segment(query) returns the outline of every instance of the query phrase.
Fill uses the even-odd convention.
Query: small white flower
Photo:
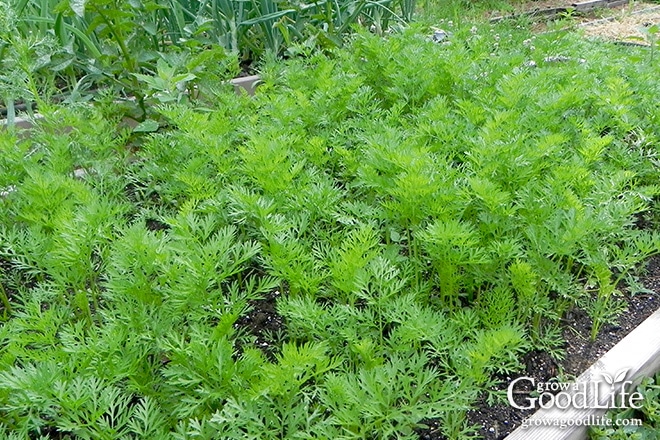
[[[0,197],[6,197],[10,195],[11,193],[16,191],[17,190],[16,186],[12,185],[8,186],[8,187],[0,189]]]
[[[81,179],[87,176],[88,174],[87,170],[86,170],[83,168],[78,168],[74,170],[73,175],[76,178]]]

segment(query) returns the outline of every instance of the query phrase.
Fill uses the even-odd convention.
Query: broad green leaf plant
[[[343,45],[345,37],[358,25],[373,29],[381,34],[412,20],[415,0],[356,0],[324,1],[307,4],[296,1],[277,2],[272,0],[137,0],[133,1],[99,0],[3,0],[0,4],[0,65],[4,73],[0,77],[0,96],[12,123],[16,112],[15,103],[45,104],[55,95],[56,100],[85,101],[95,98],[98,88],[110,88],[125,101],[125,114],[141,122],[153,115],[152,106],[165,102],[192,100],[202,106],[215,99],[217,84],[236,76],[244,69],[252,69],[266,57],[295,56],[308,53],[316,48],[332,49]]]

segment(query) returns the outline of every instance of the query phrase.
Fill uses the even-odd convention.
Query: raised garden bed
[[[546,409],[541,409],[525,420],[522,426],[506,437],[506,440],[572,440],[587,439],[588,424],[604,423],[604,417],[608,409],[620,404],[628,407],[643,404],[641,395],[635,395],[634,387],[641,382],[643,378],[652,376],[660,370],[660,309],[642,323],[585,371],[573,382],[564,382],[571,385],[568,391],[561,391],[559,395],[556,390],[547,394],[555,396],[545,402],[555,399],[555,404]],[[558,408],[566,404],[566,408]]]
[[[234,87],[235,92],[240,95],[244,93],[249,95],[253,95],[261,81],[259,75],[247,75],[249,76],[238,77],[229,81]],[[32,118],[21,116],[14,119],[14,126],[19,129],[24,130],[29,129],[34,127],[34,121],[43,118],[37,111]],[[126,118],[126,121],[129,126],[134,127],[138,124],[130,118]],[[5,128],[8,123],[7,119],[0,119],[0,129]]]
[[[61,107],[48,114],[25,142],[1,132],[0,275],[4,324],[0,333],[0,429],[30,436],[97,437],[105,432],[159,439],[176,432],[204,439],[358,438],[381,439],[466,438],[472,426],[468,409],[499,395],[496,384],[547,352],[557,355],[564,348],[560,331],[577,316],[587,316],[589,337],[607,333],[622,305],[621,285],[639,293],[639,265],[660,251],[660,238],[650,229],[657,224],[658,169],[653,148],[660,137],[648,91],[656,84],[653,65],[610,64],[612,56],[633,60],[621,47],[596,45],[568,34],[535,36],[515,28],[503,39],[494,28],[457,26],[438,43],[411,28],[384,38],[366,33],[356,36],[348,49],[265,65],[263,90],[251,100],[221,89],[211,107],[193,108],[184,102],[157,107],[167,127],[147,134],[119,131],[110,113],[114,105]]]
[[[649,317],[660,308],[660,297],[656,292],[660,292],[660,259],[653,257],[648,266],[648,271],[641,281],[649,292],[627,297],[628,308],[620,316],[617,323],[605,327],[594,342],[590,340],[591,321],[585,313],[578,310],[568,313],[564,321],[563,337],[566,341],[564,357],[559,360],[542,351],[531,352],[524,357],[524,369],[516,375],[503,376],[499,378],[501,382],[496,388],[505,392],[512,381],[521,376],[531,377],[537,382],[547,382],[558,380],[569,382],[582,374]],[[476,408],[468,413],[470,422],[478,427],[477,434],[486,440],[501,440],[523,424],[524,420],[534,415],[534,410],[522,410],[515,408],[507,401],[492,405],[482,400]],[[533,431],[527,430],[528,438],[532,439]],[[522,397],[529,397],[529,394],[521,394]],[[436,438],[430,435],[429,439]]]
[[[507,15],[492,17],[490,22],[497,22],[508,19],[517,19],[525,17],[530,18],[538,18],[551,19],[563,15],[576,13],[581,14],[593,11],[598,9],[617,8],[622,6],[631,4],[631,0],[589,0],[591,1],[569,3],[565,5],[536,8],[528,11],[520,12]]]

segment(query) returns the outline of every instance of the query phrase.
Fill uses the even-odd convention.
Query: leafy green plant
[[[13,126],[17,111],[17,104],[25,106],[24,111],[32,112],[32,107],[24,103],[46,100],[55,92],[55,76],[57,72],[65,68],[66,62],[62,59],[66,56],[50,35],[32,33],[20,27],[18,13],[9,3],[1,2],[0,6],[3,10],[0,14],[0,64],[2,71],[0,78],[0,98],[5,105],[8,125]]]
[[[463,288],[473,292],[473,286],[461,284],[462,272],[471,272],[472,267],[485,263],[485,258],[480,251],[478,235],[468,224],[452,221],[436,221],[417,237],[424,243],[425,249],[431,259],[436,273],[439,279],[440,292],[445,302],[451,305],[458,305],[459,294]],[[467,299],[473,302],[473,296]]]
[[[336,415],[331,422],[342,430],[336,433],[341,438],[363,438],[375,435],[381,438],[396,436],[400,438],[415,438],[413,429],[416,425],[410,421],[438,416],[449,408],[460,408],[460,394],[454,386],[446,382],[441,385],[436,372],[431,368],[425,367],[428,361],[423,357],[416,357],[405,362],[400,358],[394,357],[382,365],[358,371],[358,375],[334,375],[327,377],[326,392],[320,397],[325,405]],[[453,396],[459,397],[459,401],[451,399]]]
[[[441,425],[445,436],[464,440],[473,433],[465,414],[479,397],[497,402],[496,378],[519,371],[521,354],[539,348],[561,357],[561,324],[567,310],[580,306],[593,318],[595,335],[618,311],[622,282],[632,287],[646,258],[659,252],[660,240],[651,229],[638,229],[640,217],[652,222],[658,191],[658,113],[652,97],[658,89],[656,67],[646,63],[610,63],[613,56],[630,61],[629,49],[599,45],[565,33],[536,36],[534,51],[521,43],[530,37],[528,30],[505,29],[513,36],[496,41],[496,31],[453,25],[454,35],[466,44],[436,44],[415,27],[382,36],[360,31],[346,49],[304,52],[309,56],[264,60],[261,91],[253,97],[239,96],[202,68],[226,52],[202,55],[214,28],[202,19],[186,30],[191,11],[210,12],[211,3],[156,8],[154,3],[119,5],[95,1],[74,13],[70,4],[62,4],[62,26],[84,25],[115,60],[122,56],[115,37],[124,36],[126,48],[169,47],[124,63],[135,70],[117,73],[112,79],[138,85],[151,114],[136,131],[121,125],[122,106],[113,90],[104,91],[94,103],[39,104],[44,117],[25,140],[14,130],[0,131],[0,276],[3,325],[0,329],[0,417],[4,432],[27,437],[271,438],[415,438],[429,421]],[[289,22],[294,12],[287,12],[239,30],[253,36]],[[168,26],[166,33],[151,34],[154,22]],[[271,7],[241,2],[216,7]],[[560,53],[569,59],[559,63],[543,61]],[[585,64],[574,59],[584,52],[594,53]],[[278,3],[276,14],[296,7]],[[31,15],[43,10],[29,1]],[[360,13],[376,14],[367,3]],[[196,92],[214,97],[197,101]]]
[[[616,440],[639,439],[643,440],[657,438],[658,426],[660,419],[657,412],[660,408],[660,388],[658,385],[659,375],[652,378],[648,377],[643,379],[641,384],[634,390],[642,395],[641,407],[637,409],[633,408],[613,410],[608,413],[607,417],[613,422],[611,427],[591,427],[589,433],[589,438],[595,440]]]
[[[51,0],[7,0],[2,3],[0,46],[0,60],[6,73],[2,78],[0,94],[13,121],[16,100],[48,101],[56,86],[71,95],[70,100],[90,99],[97,87],[111,87],[126,98],[128,115],[140,121],[154,115],[149,106],[159,103],[213,97],[213,84],[239,74],[238,63],[257,63],[265,55],[282,55],[288,48],[291,55],[299,48],[310,47],[334,48],[342,45],[344,36],[357,24],[375,27],[381,35],[388,29],[392,20],[400,22],[412,20],[415,2],[411,0],[386,0],[378,2],[359,0],[326,1],[313,3],[227,0],[220,1],[152,0],[129,2],[106,0],[74,0],[63,2]]]

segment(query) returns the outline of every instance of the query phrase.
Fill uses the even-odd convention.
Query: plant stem
[[[83,290],[79,290],[77,294],[78,298],[78,305],[82,310],[84,315],[87,320],[89,325],[93,325],[93,319],[88,296],[87,291]]]
[[[114,36],[117,43],[118,44],[123,57],[125,60],[127,69],[131,72],[135,72],[135,65],[134,61],[129,52],[124,42],[122,37],[116,28],[98,6],[95,6],[94,9],[99,15],[103,21],[108,27]]]
[[[131,57],[130,52],[126,46],[123,37],[118,30],[101,10],[98,6],[95,6],[95,10],[106,24],[115,38],[124,59],[126,67],[129,73],[137,72],[138,68],[138,65],[135,58]],[[137,99],[139,107],[143,113],[140,121],[146,120],[146,109],[144,101],[144,97],[139,91],[139,85],[137,77],[132,76],[131,80],[132,90]]]
[[[3,284],[0,281],[0,299],[5,309],[4,313],[3,314],[6,319],[8,314],[11,314],[12,310],[12,308],[7,294]]]
[[[415,283],[417,291],[421,290],[421,268],[422,266],[419,257],[419,250],[418,243],[413,239],[413,235],[410,227],[406,227],[408,243],[413,262],[418,268],[418,270],[415,270]]]

